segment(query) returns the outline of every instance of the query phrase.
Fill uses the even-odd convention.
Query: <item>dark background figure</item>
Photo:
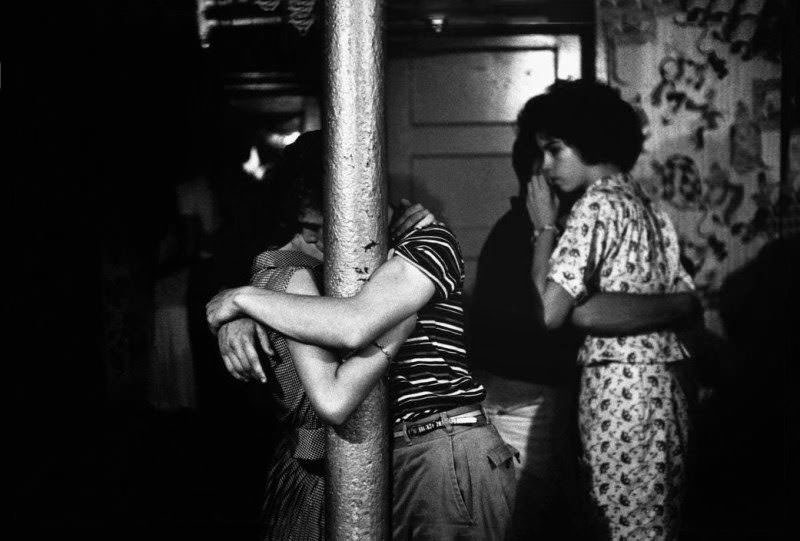
[[[533,99],[520,111],[517,121],[517,135],[512,150],[512,163],[519,186],[519,194],[510,198],[511,208],[493,227],[480,253],[475,287],[469,313],[470,361],[479,372],[487,390],[486,410],[503,437],[519,451],[517,504],[513,528],[518,539],[540,534],[550,538],[564,532],[564,524],[578,524],[567,518],[574,514],[575,460],[573,408],[576,371],[575,362],[582,335],[570,326],[551,332],[543,326],[541,299],[531,280],[533,226],[526,206],[527,186],[533,172],[540,167],[542,157],[535,140],[536,110]],[[559,224],[562,228],[573,202],[581,195],[560,193]]]

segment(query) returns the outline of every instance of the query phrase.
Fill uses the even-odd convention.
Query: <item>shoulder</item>
[[[287,267],[281,270],[288,273],[288,281],[286,289],[286,293],[305,295],[319,295],[320,291],[315,274],[312,269],[304,267]]]
[[[413,229],[399,239],[395,247],[395,253],[400,254],[412,259],[419,257],[434,259],[442,259],[445,263],[463,266],[463,258],[459,244],[454,234],[445,224],[432,224],[419,229]]]
[[[611,214],[615,205],[619,200],[619,195],[613,190],[603,187],[590,186],[583,195],[577,200],[572,209],[570,215],[570,219],[577,219],[583,221],[594,221],[601,217]]]
[[[410,231],[398,240],[394,250],[395,256],[399,256],[419,269],[433,282],[440,296],[446,298],[463,285],[464,275],[464,263],[462,254],[455,236],[447,226],[440,224],[432,224],[425,227]]]
[[[404,235],[398,239],[397,244],[399,246],[405,244],[436,243],[443,242],[457,244],[456,237],[449,227],[441,223],[436,224],[431,224],[421,228],[412,228]]]

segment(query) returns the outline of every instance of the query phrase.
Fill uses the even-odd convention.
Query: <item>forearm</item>
[[[303,356],[298,365],[298,371],[305,386],[313,406],[323,419],[332,424],[341,424],[360,405],[389,366],[390,361],[397,353],[416,322],[416,317],[411,317],[372,343],[340,363],[310,355]],[[304,347],[308,351],[310,346],[294,345],[300,354]]]
[[[312,384],[314,388],[308,389],[308,394],[313,406],[324,421],[336,425],[343,423],[363,401],[388,368],[389,362],[388,358],[375,346],[369,346],[343,362],[319,367],[318,383]]]
[[[574,308],[572,312],[572,321],[578,328],[595,335],[617,335],[638,334],[659,330],[673,326],[697,312],[699,303],[693,293],[659,294],[655,295],[616,293],[600,293],[590,297],[586,302]]]
[[[251,287],[240,289],[233,300],[241,312],[267,326],[297,341],[330,348],[352,350],[359,346],[364,334],[363,312],[354,298],[336,298],[283,293]],[[378,334],[380,330],[374,330],[374,335]]]
[[[551,229],[544,229],[533,242],[532,280],[540,296],[544,297],[546,289],[546,281],[549,268],[549,262],[550,256],[554,247],[555,237],[555,231]]]

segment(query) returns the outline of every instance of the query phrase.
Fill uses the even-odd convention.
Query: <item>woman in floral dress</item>
[[[644,197],[628,175],[642,149],[643,139],[638,117],[613,89],[597,82],[575,81],[555,84],[543,97],[537,142],[544,154],[542,174],[532,177],[528,203],[535,221],[533,279],[542,296],[545,322],[550,329],[562,325],[574,307],[594,293],[642,294],[652,301],[631,305],[631,309],[607,314],[609,329],[618,320],[638,328],[634,334],[587,335],[577,357],[580,367],[579,422],[583,459],[589,473],[589,495],[596,513],[599,537],[618,539],[670,539],[677,536],[688,433],[687,403],[679,379],[687,354],[674,332],[662,329],[682,310],[678,308],[688,295],[668,295],[693,288],[679,261],[678,237],[668,217]],[[556,240],[555,211],[557,207],[551,185],[565,192],[586,191],[574,205],[562,235]]]

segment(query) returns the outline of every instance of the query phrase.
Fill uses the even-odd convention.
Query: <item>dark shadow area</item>
[[[728,337],[727,343],[709,336],[704,349],[712,366],[699,367],[707,373],[700,375],[715,389],[711,397],[694,405],[694,440],[687,515],[687,537],[693,539],[785,539],[792,500],[789,473],[796,466],[797,440],[796,407],[792,407],[793,383],[797,376],[796,360],[800,351],[796,322],[792,315],[792,307],[797,306],[800,237],[772,241],[762,249],[756,258],[727,278],[719,294],[719,307]]]
[[[224,159],[240,151],[236,142],[223,139],[237,121],[223,111],[219,81],[200,51],[193,17],[195,1],[164,2],[145,1],[15,4],[3,16],[2,103],[6,146],[2,168],[12,193],[6,219],[9,308],[15,315],[7,333],[6,359],[16,359],[6,377],[14,386],[8,438],[12,452],[11,539],[38,539],[73,534],[82,539],[253,539],[275,427],[270,411],[224,371],[213,336],[205,328],[204,306],[208,296],[223,284],[244,281],[259,224],[253,222],[259,191],[237,181]],[[159,271],[158,246],[170,224],[175,186],[200,167],[210,176],[226,222],[220,234],[220,258],[192,262],[187,297],[198,370],[198,406],[169,412],[152,409],[146,402],[154,284]]]

